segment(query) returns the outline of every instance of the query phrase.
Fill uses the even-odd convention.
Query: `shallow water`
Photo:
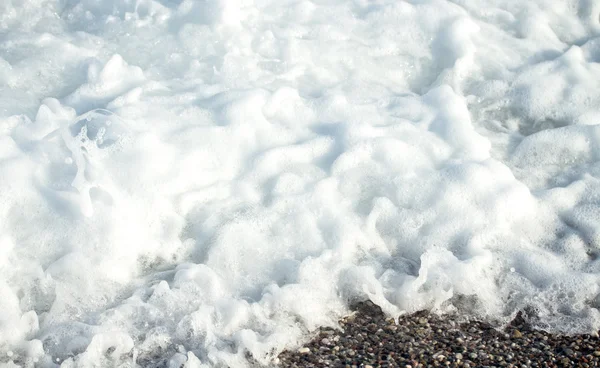
[[[600,3],[590,0],[371,0],[109,0],[10,0],[0,2],[0,362],[46,367],[128,366],[168,357],[174,366],[245,366],[247,353],[265,365],[284,348],[297,346],[318,326],[334,325],[351,301],[370,299],[391,316],[423,309],[467,313],[486,319],[508,322],[521,309],[533,309],[541,318],[537,326],[559,332],[589,332],[600,328],[600,9]]]

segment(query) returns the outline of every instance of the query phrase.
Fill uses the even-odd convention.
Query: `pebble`
[[[600,339],[597,333],[571,336],[551,334],[533,329],[520,315],[503,331],[480,321],[464,321],[456,316],[448,315],[442,317],[424,312],[400,316],[397,324],[391,324],[378,307],[367,301],[359,304],[352,318],[341,319],[339,330],[320,330],[314,340],[294,352],[286,351],[279,355],[278,366],[288,368],[345,367],[352,368],[385,367],[423,368],[428,367],[508,367],[512,368],[531,367],[600,367]]]
[[[434,353],[432,357],[434,358],[432,359],[436,359],[443,360],[445,357],[445,355],[443,355],[443,351],[439,351],[435,353]]]

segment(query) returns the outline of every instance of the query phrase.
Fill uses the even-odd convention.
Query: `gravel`
[[[530,328],[520,315],[505,329],[499,330],[486,323],[476,321],[462,322],[451,316],[439,316],[423,312],[401,317],[397,322],[384,316],[380,308],[369,302],[358,304],[356,313],[340,321],[341,331],[323,327],[312,341],[295,351],[284,351],[279,357],[279,366],[284,367],[349,367],[353,368],[386,367],[416,368],[423,367],[600,367],[600,340],[598,336],[586,335],[569,336],[552,334]]]

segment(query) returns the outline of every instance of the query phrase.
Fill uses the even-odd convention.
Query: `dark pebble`
[[[479,321],[465,321],[457,316],[448,315],[443,316],[422,312],[400,317],[398,323],[385,317],[380,308],[369,302],[357,304],[357,312],[350,317],[340,320],[340,330],[320,330],[313,340],[304,346],[309,349],[310,354],[300,352],[305,350],[285,351],[279,355],[279,367],[371,367],[466,367],[509,367],[513,368],[530,367],[600,367],[600,339],[597,334],[572,336],[552,334],[530,327],[521,314],[503,330]]]

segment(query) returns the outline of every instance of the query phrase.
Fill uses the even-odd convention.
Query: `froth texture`
[[[269,364],[282,349],[296,347],[318,326],[333,326],[354,301],[370,299],[392,317],[423,309],[441,312],[457,311],[503,324],[522,309],[534,309],[539,318],[531,323],[553,331],[586,332],[600,329],[600,164],[600,32],[600,5],[590,0],[341,1],[122,0],[100,1],[9,1],[0,3],[0,364],[49,367],[142,366],[165,361],[168,367],[242,367],[254,362]]]

